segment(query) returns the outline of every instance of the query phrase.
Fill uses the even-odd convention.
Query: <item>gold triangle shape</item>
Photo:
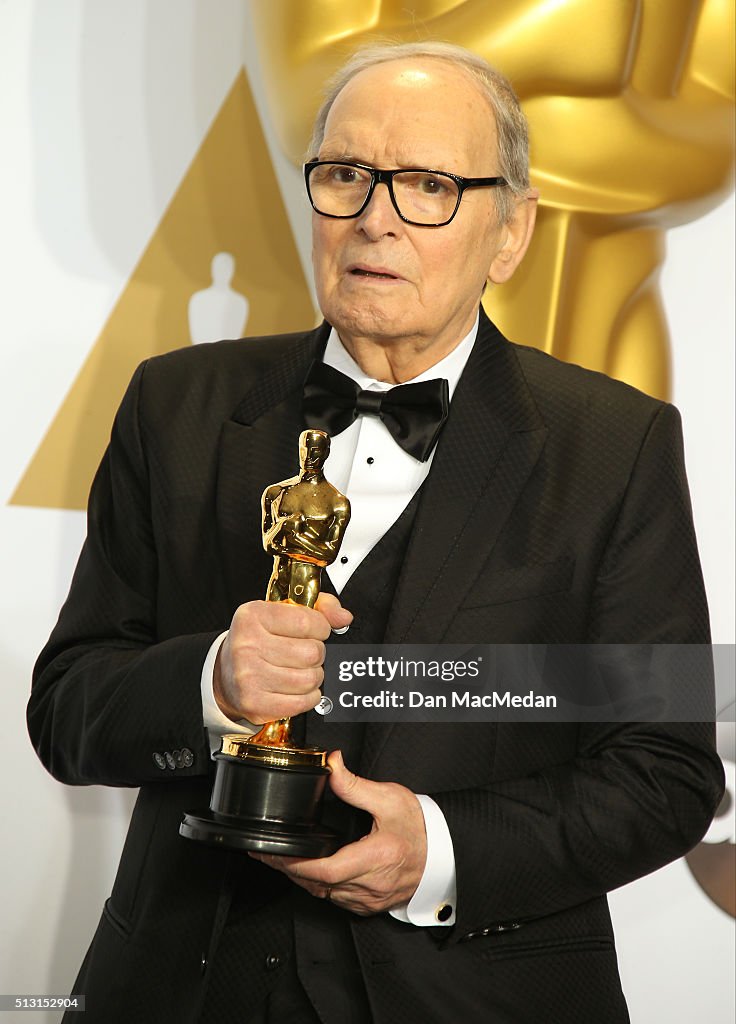
[[[314,322],[315,314],[245,71],[240,72],[69,392],[11,498],[9,504],[70,509],[85,509],[91,482],[109,437],[113,416],[135,367],[145,358],[188,344],[188,302],[193,293],[210,285],[210,264],[216,252],[229,252],[236,261],[232,287],[247,297],[250,309],[246,332],[251,336],[302,329]]]

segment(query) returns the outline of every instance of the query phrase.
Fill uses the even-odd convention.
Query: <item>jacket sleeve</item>
[[[685,853],[703,837],[723,792],[723,770],[715,750],[713,723],[580,723],[567,761],[483,788],[432,794],[448,820],[455,851],[458,887],[457,923],[448,942],[492,925],[542,917],[589,900],[652,871]],[[707,610],[685,475],[679,416],[672,406],[662,405],[654,417],[642,443],[598,569],[586,639],[588,643],[707,644],[709,640]],[[510,728],[533,731],[534,725],[519,725]],[[551,726],[572,731],[575,726]]]
[[[200,689],[201,670],[209,647],[220,630],[161,639],[157,626],[157,559],[152,526],[148,467],[139,424],[139,402],[146,363],[141,365],[132,379],[114,423],[110,444],[94,480],[88,510],[88,534],[59,620],[37,662],[27,714],[28,730],[38,755],[51,774],[65,783],[133,786],[207,773],[210,761],[203,722]],[[168,751],[178,761],[176,772],[161,771],[160,759]]]

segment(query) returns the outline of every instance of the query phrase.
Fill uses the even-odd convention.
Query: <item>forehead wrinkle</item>
[[[495,121],[490,103],[472,77],[453,68],[439,66],[435,63],[429,69],[432,73],[427,84],[418,86],[382,80],[377,75],[384,74],[384,68],[368,69],[352,79],[338,96],[327,120],[325,136],[320,151],[321,158],[342,159],[382,168],[420,167],[471,175],[495,173],[496,140]],[[452,117],[448,118],[444,102],[447,95],[452,97]],[[488,147],[479,138],[487,134]]]

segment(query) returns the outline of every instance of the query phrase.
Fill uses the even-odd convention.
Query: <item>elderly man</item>
[[[356,642],[706,643],[708,625],[674,409],[623,385],[507,342],[479,310],[483,289],[507,281],[527,251],[537,196],[527,183],[525,122],[509,84],[469,52],[435,43],[364,50],[341,71],[319,115],[306,175],[313,216],[315,281],[326,324],[310,333],[192,348],[149,361],[134,375],[91,495],[88,539],[58,625],[39,661],[29,711],[30,734],[48,770],[67,783],[141,786],[120,868],[75,989],[87,995],[87,1021],[369,1021],[620,1023],[626,1020],[605,893],[683,853],[704,834],[722,788],[708,725],[329,725],[310,712],[320,698],[324,644],[334,629]],[[207,803],[217,736],[294,715],[307,739],[333,748],[330,812],[352,839],[330,858],[308,860],[228,853],[179,838],[181,813]],[[258,499],[264,487],[293,473],[296,438],[307,425],[333,433],[328,479],[351,499],[352,519],[339,559],[327,571],[336,595],[323,594],[315,609],[259,601],[270,566],[261,548]],[[406,436],[377,417],[381,391],[406,382],[421,385],[426,400]],[[328,396],[346,378],[357,395],[356,408],[339,422]]]

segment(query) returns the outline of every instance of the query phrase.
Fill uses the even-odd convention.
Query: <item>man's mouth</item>
[[[351,267],[349,271],[350,275],[389,280],[399,280],[396,275],[384,269],[374,269],[362,266]]]

